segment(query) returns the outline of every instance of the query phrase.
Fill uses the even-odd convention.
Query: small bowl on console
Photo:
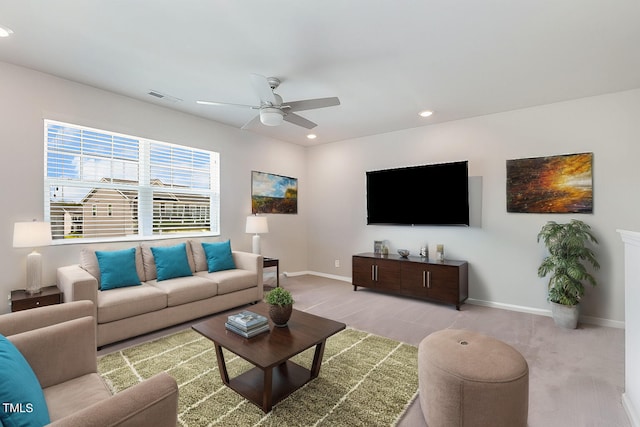
[[[401,257],[406,258],[409,256],[410,252],[409,250],[405,249],[398,249],[398,253]]]

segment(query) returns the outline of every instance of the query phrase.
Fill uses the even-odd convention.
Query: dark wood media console
[[[455,305],[456,309],[460,310],[460,306],[468,297],[468,265],[466,261],[446,260],[442,262],[412,256],[405,258],[398,255],[380,255],[372,253],[363,253],[352,256],[352,281],[355,292],[359,286],[396,294]]]

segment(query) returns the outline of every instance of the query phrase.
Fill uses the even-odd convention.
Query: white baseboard
[[[346,282],[351,283],[352,281],[352,277],[350,276],[344,276],[334,275],[323,273],[310,271],[305,273],[306,274],[318,276],[327,278]]]
[[[632,403],[625,392],[622,395],[622,400],[623,406],[626,412],[632,427],[640,427],[640,415],[634,407]]]
[[[473,299],[469,298],[466,302],[470,304],[502,309],[533,314],[551,317],[552,315],[550,310],[541,309],[523,306],[486,301]],[[579,321],[585,323],[594,325],[624,329],[625,325],[623,321],[619,321],[589,316],[580,316]]]
[[[466,299],[466,303],[476,305],[488,307],[493,308],[505,309],[506,310],[526,313],[540,315],[544,316],[551,317],[551,311],[549,310],[535,308],[510,304],[501,303],[470,298]]]
[[[494,308],[498,308],[507,310],[551,317],[551,311],[549,310],[517,305],[480,300],[469,298],[466,303]],[[580,316],[579,321],[585,323],[594,325],[624,329],[625,326],[624,321],[619,321],[589,316]],[[352,279],[350,276],[341,276],[312,271],[302,271],[298,272],[284,272],[283,276],[291,276],[312,275],[351,283]]]

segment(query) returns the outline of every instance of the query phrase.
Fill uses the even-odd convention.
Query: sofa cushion
[[[211,273],[203,272],[197,272],[195,276],[205,277],[217,283],[218,285],[218,294],[221,295],[257,286],[257,277],[255,273],[250,271],[238,269],[233,269],[231,270],[225,270]]]
[[[193,275],[192,271],[187,258],[186,243],[182,243],[174,246],[164,246],[152,247],[150,248],[154,257],[158,281],[168,280],[174,278],[189,276]]]
[[[84,409],[91,405],[107,399],[111,397],[111,393],[102,379],[97,373],[90,373],[44,389],[44,395],[48,405],[51,419],[53,421],[60,419]]]
[[[199,276],[193,276],[189,277],[183,277],[162,281],[153,280],[146,283],[159,289],[167,295],[167,304],[169,307],[184,304],[209,298],[217,295],[218,287],[217,283],[205,277]]]
[[[208,272],[210,273],[218,271],[234,269],[236,268],[233,258],[231,248],[230,241],[228,240],[224,242],[207,243],[203,242],[202,245],[207,258]]]
[[[191,240],[189,241],[191,248],[195,265],[195,272],[205,271],[206,272],[208,271],[208,267],[206,255],[201,241],[195,240]]]
[[[26,360],[17,348],[4,336],[0,335],[0,402],[2,406],[0,410],[0,424],[6,427],[31,426],[41,426],[50,423],[48,410],[44,395],[37,377]],[[9,407],[6,405],[14,405]]]
[[[100,284],[99,288],[102,290],[107,290],[116,288],[141,285],[136,269],[135,256],[136,248],[127,249],[114,251],[96,251],[95,253],[100,269]]]
[[[91,275],[97,279],[99,287],[101,285],[100,276],[100,267],[97,258],[95,254],[96,250],[102,250],[99,248],[87,248],[82,248],[80,255],[80,267],[91,274]],[[144,270],[142,254],[140,248],[136,246],[135,264],[136,262],[136,271],[141,282],[145,282],[146,278],[144,274]]]
[[[98,291],[97,300],[97,323],[105,323],[130,317],[162,309],[167,306],[167,295],[157,288],[146,283],[139,286],[126,288],[118,288],[107,291]]]
[[[140,245],[145,276],[145,281],[148,281],[157,279],[157,273],[155,261],[151,247],[172,246],[182,242],[169,241],[165,242],[143,243]],[[191,249],[191,245],[187,244],[185,247],[187,254],[187,258],[192,272],[195,272],[195,265]]]

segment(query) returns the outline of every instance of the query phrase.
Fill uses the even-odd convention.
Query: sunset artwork
[[[523,159],[507,160],[507,212],[522,213],[593,213],[593,188],[592,169],[593,153],[575,154]]]

